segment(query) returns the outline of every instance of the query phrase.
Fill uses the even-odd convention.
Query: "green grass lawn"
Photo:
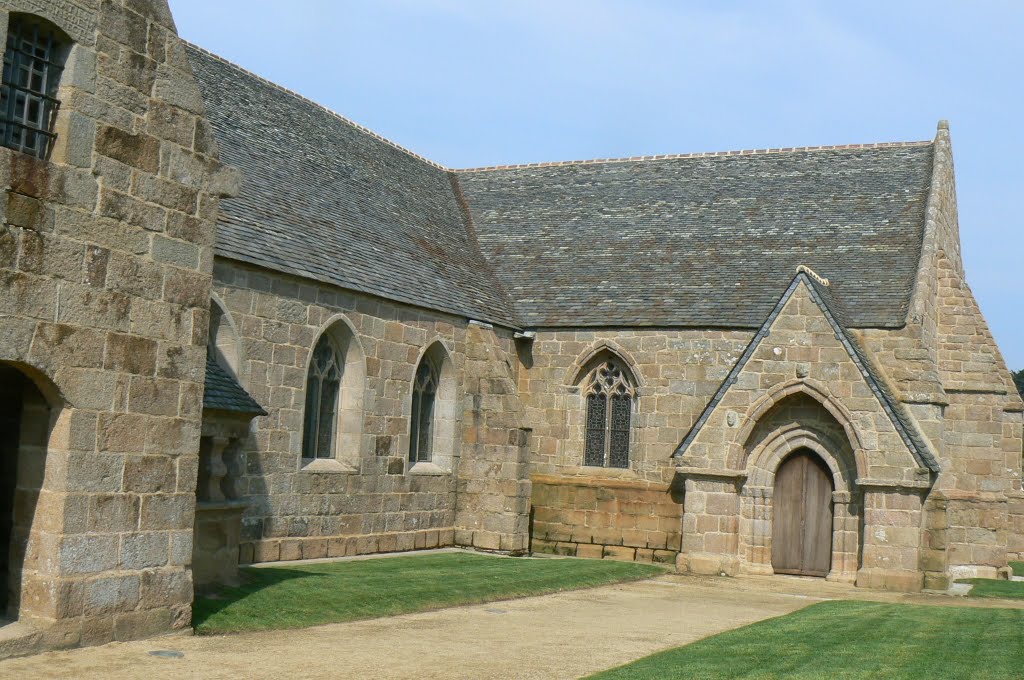
[[[1009,599],[1024,599],[1024,582],[995,579],[972,578],[970,579],[959,579],[957,583],[968,583],[974,586],[969,593],[969,597]]]
[[[1024,561],[1010,561],[1009,565],[1013,571],[1014,575],[1019,576],[1024,576]]]
[[[555,592],[647,578],[665,573],[667,569],[656,565],[606,560],[509,558],[465,553],[444,553],[341,562],[329,562],[269,568],[243,568],[244,583],[238,588],[223,587],[209,596],[196,596],[193,612],[193,626],[199,634],[297,628]]]
[[[977,679],[1020,678],[1024,673],[1024,610],[887,604],[852,601],[834,601],[815,604],[797,612],[711,637],[690,645],[649,656],[634,663],[593,676],[605,680],[619,679],[644,680],[753,678],[840,679]]]

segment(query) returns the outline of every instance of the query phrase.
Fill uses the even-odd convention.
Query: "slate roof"
[[[775,292],[787,285],[794,267],[804,263],[842,286],[851,328],[903,326],[920,257],[933,154],[932,142],[919,142],[556,163],[450,171],[398,146],[324,108],[194,46],[186,46],[223,159],[245,173],[240,197],[221,201],[216,254],[409,304],[510,327],[660,326],[757,328],[775,304]]]
[[[215,410],[230,411],[244,414],[264,416],[268,414],[217,361],[214,357],[208,354],[206,362],[206,372],[203,405],[204,410]]]
[[[844,304],[840,303],[831,285],[823,285],[806,273],[800,272],[794,277],[783,295],[778,300],[743,353],[684,439],[675,450],[673,457],[681,457],[703,427],[747,363],[798,286],[802,282],[808,286],[811,297],[822,310],[837,337],[843,344],[890,419],[901,438],[917,461],[933,472],[940,472],[939,464],[913,420],[867,355],[855,334],[848,331],[845,321],[849,318]]]
[[[849,332],[849,312],[846,306],[837,295],[832,285],[823,285],[811,277],[801,274],[807,278],[812,297],[822,309],[840,340],[851,354],[855,362],[908,448],[923,465],[933,472],[940,472],[940,466],[919,429],[901,401],[896,397],[889,384],[870,358],[855,333]]]
[[[191,45],[185,46],[202,93],[223,161],[244,171],[241,196],[222,201],[216,245],[218,255],[411,304],[516,328],[510,303],[473,240],[448,171],[386,141],[318,105]]]
[[[842,285],[852,327],[898,327],[904,324],[921,250],[933,153],[930,142],[885,145],[788,150],[754,154],[712,154],[654,159],[545,164],[458,172],[458,180],[470,207],[481,248],[511,297],[522,324],[531,327],[594,326],[639,326],[758,327],[771,310],[797,265],[804,264]]]

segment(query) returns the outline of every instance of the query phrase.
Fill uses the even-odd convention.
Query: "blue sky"
[[[957,173],[963,253],[970,283],[1011,369],[1024,368],[1024,275],[1024,237],[1019,200],[1024,172],[1021,71],[1024,60],[1024,3],[1013,1],[789,2],[594,0],[368,0],[361,2],[330,0],[170,0],[181,36],[326,106],[431,159],[450,167],[714,150],[932,139],[938,119],[950,119]]]

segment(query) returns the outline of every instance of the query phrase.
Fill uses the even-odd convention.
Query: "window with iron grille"
[[[340,353],[329,335],[325,333],[315,346],[309,367],[307,379],[305,415],[303,442],[303,458],[334,458],[339,403],[344,365]]]
[[[410,439],[409,462],[431,462],[432,454],[434,415],[439,379],[439,370],[429,356],[424,356],[417,369],[413,388],[412,409],[410,428]]]
[[[56,98],[66,50],[68,44],[55,27],[37,18],[15,15],[10,15],[0,94],[0,144],[42,158],[48,158],[56,135],[52,130],[60,102]]]
[[[584,465],[623,468],[629,468],[629,454],[632,407],[636,392],[634,383],[628,370],[615,359],[608,359],[598,364],[586,378],[584,395],[586,399],[585,443]]]

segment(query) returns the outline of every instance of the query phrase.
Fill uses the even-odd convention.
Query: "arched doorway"
[[[773,496],[772,566],[775,573],[827,577],[831,567],[832,554],[833,510],[832,500],[834,488],[831,472],[825,463],[811,450],[804,448],[794,452],[783,461],[776,471]]]
[[[18,618],[23,565],[37,500],[42,485],[51,420],[50,404],[33,381],[24,373],[12,365],[0,363],[0,618]]]

